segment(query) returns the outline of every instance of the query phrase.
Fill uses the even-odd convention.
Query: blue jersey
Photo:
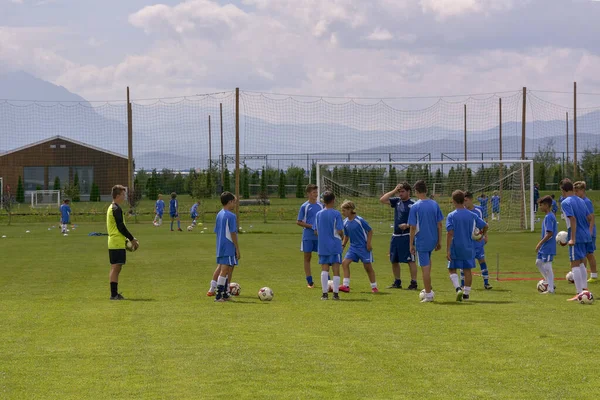
[[[325,208],[317,213],[313,227],[317,231],[318,239],[318,252],[319,256],[336,255],[342,253],[342,241],[338,231],[343,231],[343,224],[340,212],[334,209],[329,209]]]
[[[588,243],[592,241],[591,235],[589,231],[589,224],[587,220],[587,215],[589,215],[588,209],[584,201],[580,198],[574,195],[566,198],[562,201],[561,206],[563,212],[566,218],[566,223],[568,228],[569,238],[571,238],[571,223],[568,217],[574,217],[577,225],[575,242],[579,244]]]
[[[343,221],[343,226],[344,234],[349,237],[350,243],[350,249],[355,249],[361,251],[366,250],[366,246],[368,237],[368,234],[372,229],[368,223],[364,219],[357,215],[351,220],[347,218]]]
[[[587,207],[588,211],[588,215],[591,214],[593,215],[594,213],[594,207],[592,202],[589,198],[585,197],[583,199]],[[594,238],[596,237],[596,225],[595,223],[593,227],[592,238]]]
[[[410,209],[409,216],[409,226],[416,226],[415,245],[416,250],[422,252],[430,252],[434,250],[440,239],[438,236],[438,225],[443,219],[443,215],[439,206],[435,201],[428,199],[426,200],[420,200],[414,203]]]
[[[557,232],[557,221],[555,215],[550,211],[545,217],[542,223],[542,227],[541,236],[542,240],[546,235],[548,231],[552,233],[552,239],[543,243],[538,252],[543,255],[556,255],[556,240],[555,240]]]
[[[556,214],[558,210],[558,206],[556,201],[553,198],[552,202],[551,211]]]
[[[199,205],[198,203],[193,203],[195,204],[191,207],[190,212],[190,214],[197,214],[197,210]]]
[[[448,214],[446,221],[446,228],[448,232],[453,231],[453,237],[450,250],[452,260],[473,260],[475,257],[475,241],[472,237],[475,228],[482,229],[487,225],[485,221],[474,213],[466,209],[458,209]]]
[[[161,199],[156,201],[156,205],[155,206],[157,213],[161,214],[164,212],[165,204],[163,200]]]
[[[68,223],[70,220],[71,209],[69,205],[65,204],[60,205],[61,221],[64,223]]]
[[[537,203],[537,201],[539,198],[539,191],[538,187],[535,187],[534,185],[534,202]]]
[[[170,214],[177,214],[178,212],[178,203],[177,199],[171,199],[170,202]]]
[[[228,210],[222,209],[217,215],[214,231],[217,237],[216,242],[216,257],[236,257],[236,250],[231,235],[233,233],[237,233],[237,226],[236,215]]]
[[[483,210],[487,210],[488,204],[489,199],[487,198],[479,197],[478,200],[480,202],[480,206]]]
[[[394,208],[394,234],[398,235],[403,234],[409,233],[409,229],[402,230],[398,227],[402,224],[408,224],[409,215],[410,209],[415,202],[411,199],[404,201],[397,197],[393,198],[390,198],[389,201],[392,208]]]
[[[317,236],[314,234],[314,230],[316,214],[320,211],[324,209],[324,205],[321,202],[311,203],[307,201],[301,205],[298,215],[297,220],[313,226],[313,229],[307,228],[303,228],[303,235],[302,240],[317,240]]]
[[[492,209],[498,211],[500,208],[500,198],[498,195],[494,195],[491,199]]]

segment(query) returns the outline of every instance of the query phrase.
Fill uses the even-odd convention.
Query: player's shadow
[[[137,302],[150,302],[157,301],[156,299],[146,298],[128,298],[124,301]]]
[[[370,302],[373,300],[365,299],[358,299],[344,298],[339,299],[344,302]]]
[[[384,296],[391,295],[391,293],[387,292],[381,292],[373,293],[369,291],[370,292],[364,291],[358,293],[361,293],[359,294],[371,295],[379,297],[380,296]]]
[[[512,292],[512,290],[508,289],[497,289],[495,288],[491,290],[481,290],[481,292],[491,292],[489,293],[498,292]]]
[[[470,300],[467,302],[464,303],[486,304],[511,304],[515,303],[514,301],[488,300]]]

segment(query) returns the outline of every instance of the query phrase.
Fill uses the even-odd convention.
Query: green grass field
[[[598,340],[598,305],[586,306],[565,301],[575,288],[559,280],[556,296],[539,296],[535,281],[492,281],[494,290],[483,291],[481,278],[476,276],[470,302],[457,303],[446,271],[443,252],[435,253],[433,260],[434,303],[420,304],[417,291],[383,289],[381,294],[371,294],[367,278],[361,266],[353,263],[352,293],[341,295],[341,302],[321,302],[319,289],[307,289],[303,278],[300,230],[293,222],[241,222],[246,233],[239,235],[242,257],[233,277],[242,286],[242,294],[230,303],[216,303],[205,295],[215,264],[213,222],[191,232],[169,232],[168,224],[156,229],[147,221],[128,225],[141,242],[140,251],[130,254],[118,287],[129,301],[109,302],[107,237],[87,237],[88,232],[105,230],[103,223],[76,220],[79,227],[65,238],[48,223],[31,222],[21,216],[9,227],[0,224],[1,265],[0,272],[0,399],[195,399],[212,398],[317,399],[333,398],[356,399],[425,398],[436,399],[560,399],[600,396],[595,361],[600,359]],[[522,277],[537,278],[534,249],[539,233],[492,234],[486,251],[489,267],[495,278],[496,254],[500,254],[500,277],[512,276],[507,271],[532,272]],[[393,281],[387,257],[390,225],[375,225],[375,268],[380,289]],[[553,268],[560,279],[567,271],[567,252],[561,249]],[[260,302],[255,295],[261,286],[269,286],[276,292],[273,302]],[[312,272],[318,281],[319,272],[315,261]]]

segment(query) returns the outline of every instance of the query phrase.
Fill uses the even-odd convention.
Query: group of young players
[[[177,230],[182,231],[181,227],[181,223],[179,215],[179,206],[177,198],[177,195],[174,191],[171,195],[171,199],[169,205],[169,214],[171,219],[171,223],[170,230],[174,231],[173,225],[175,220],[177,221]],[[162,220],[165,209],[165,204],[162,198],[162,194],[158,194],[158,199],[155,204],[155,217],[153,221],[154,226],[158,227],[162,225]],[[190,210],[190,216],[192,219],[192,227],[195,227],[197,224],[198,212],[198,208],[200,204],[200,201],[196,201],[193,205]]]

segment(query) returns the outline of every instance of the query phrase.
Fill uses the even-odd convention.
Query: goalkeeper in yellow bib
[[[122,267],[126,262],[126,239],[130,240],[134,249],[139,248],[139,243],[128,230],[125,224],[122,208],[119,206],[125,201],[126,191],[126,187],[119,185],[112,187],[112,195],[113,201],[107,211],[108,248],[111,267],[109,277],[111,293],[110,300],[126,300],[118,291],[118,280]]]

